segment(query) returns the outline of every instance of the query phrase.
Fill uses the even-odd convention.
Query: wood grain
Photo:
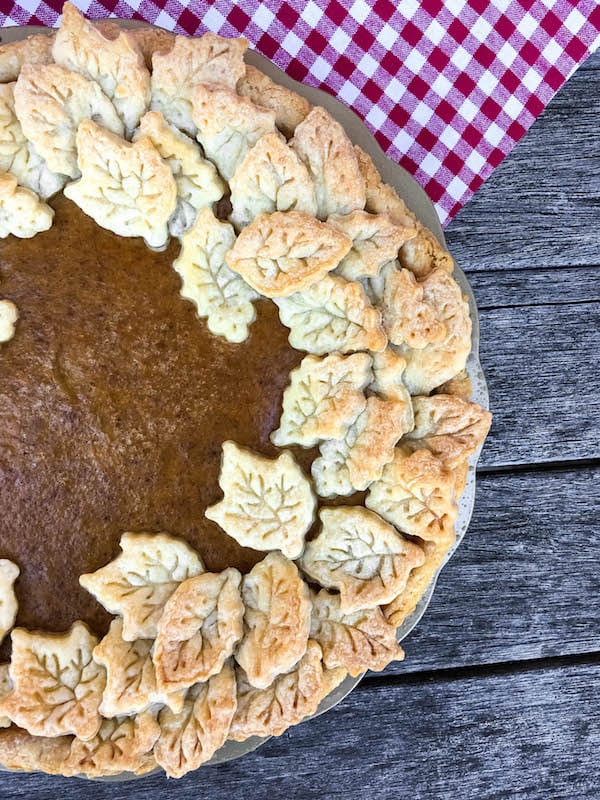
[[[600,457],[600,302],[558,305],[554,304],[492,309],[481,311],[481,359],[490,391],[490,403],[494,416],[491,432],[485,445],[480,465],[483,470],[516,465],[593,459]]]
[[[483,475],[478,483],[476,506],[471,524],[461,545],[441,573],[430,606],[421,622],[403,643],[407,656],[405,662],[389,665],[385,674],[413,672],[534,659],[570,654],[592,653],[600,650],[600,539],[597,534],[600,511],[600,468],[573,470],[532,471],[524,474]]]
[[[388,685],[363,684],[331,713],[301,725],[252,754],[230,764],[205,768],[176,782],[155,775],[134,784],[87,783],[27,775],[2,777],[2,800],[44,800],[52,796],[66,800],[129,800],[139,798],[214,800],[241,798],[301,800],[395,800],[406,797],[421,800],[456,798],[463,800],[597,800],[600,777],[598,746],[600,715],[596,699],[600,690],[600,666],[596,663],[558,664],[554,667],[425,678],[415,676]]]
[[[594,302],[600,300],[600,267],[564,267],[559,270],[550,268],[491,270],[471,272],[468,277],[476,297],[479,311],[495,308]]]
[[[600,265],[600,226],[598,222],[600,211],[600,138],[598,134],[598,120],[600,112],[600,50],[588,62],[589,68],[576,72],[536,121],[529,132],[450,224],[447,231],[448,244],[458,263],[466,270],[560,268],[564,266]]]

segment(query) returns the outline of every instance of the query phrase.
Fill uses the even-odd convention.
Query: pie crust
[[[268,432],[277,457],[249,449],[244,442],[222,441],[221,501],[197,511],[237,542],[256,551],[256,565],[243,575],[232,566],[210,572],[194,548],[171,532],[123,532],[120,554],[80,577],[80,583],[114,618],[103,639],[79,620],[65,633],[18,628],[19,566],[0,555],[0,640],[11,631],[12,657],[0,667],[0,763],[10,769],[94,777],[161,769],[176,779],[206,763],[226,741],[277,735],[316,712],[321,700],[344,679],[404,658],[395,630],[414,609],[455,540],[454,526],[471,456],[482,446],[492,420],[488,412],[469,401],[470,383],[465,368],[472,344],[468,304],[453,276],[453,258],[380,177],[372,160],[327,112],[243,62],[248,42],[209,34],[193,39],[147,28],[126,32],[110,21],[91,23],[67,2],[59,31],[0,47],[0,236],[32,237],[52,227],[54,211],[46,201],[60,190],[98,224],[122,237],[142,237],[151,248],[164,248],[173,236],[181,245],[173,266],[202,326],[234,348],[251,338],[257,303],[274,302],[292,347],[305,353],[283,392],[280,415]],[[10,347],[26,309],[4,296],[0,301],[0,348]],[[336,498],[335,507],[324,507],[321,498]]]

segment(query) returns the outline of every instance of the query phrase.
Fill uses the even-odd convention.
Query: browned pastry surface
[[[120,238],[102,228],[61,195],[52,202],[57,214],[52,229],[25,243],[11,236],[0,247],[0,278],[3,296],[16,302],[20,313],[18,335],[3,347],[0,380],[0,553],[20,565],[18,625],[62,631],[79,618],[89,623],[99,634],[107,630],[110,617],[78,583],[79,575],[96,570],[117,554],[119,537],[124,530],[166,531],[183,536],[198,550],[210,571],[234,566],[246,573],[264,555],[241,547],[204,516],[204,509],[222,497],[218,485],[222,442],[227,438],[270,455],[277,454],[268,437],[278,424],[283,390],[303,354],[291,348],[272,302],[258,302],[258,318],[244,344],[231,344],[209,333],[204,321],[197,320],[193,305],[179,296],[180,279],[171,267],[179,246],[174,242],[162,254],[148,250],[142,240]]]

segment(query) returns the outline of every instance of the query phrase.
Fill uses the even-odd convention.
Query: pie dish
[[[110,22],[91,24],[67,3],[59,32],[0,47],[0,236],[0,325],[3,405],[0,422],[2,528],[0,532],[0,636],[10,633],[0,651],[0,764],[12,769],[91,777],[145,773],[159,767],[175,778],[199,767],[233,743],[278,734],[314,713],[344,680],[404,657],[395,633],[407,623],[454,543],[468,466],[486,437],[491,415],[470,399],[467,361],[472,349],[472,316],[449,253],[380,176],[372,160],[328,112],[244,62],[245,40],[176,37],[148,27],[126,32]]]

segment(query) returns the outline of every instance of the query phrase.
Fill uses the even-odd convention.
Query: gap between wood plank
[[[536,462],[524,464],[512,464],[487,467],[485,466],[477,467],[477,475],[492,477],[497,474],[499,475],[544,472],[557,472],[573,470],[594,469],[600,467],[600,458],[584,458],[580,459],[542,462]]]
[[[569,655],[491,663],[464,667],[453,667],[387,675],[367,674],[358,686],[356,691],[367,691],[372,688],[408,685],[419,685],[429,682],[448,683],[464,680],[509,675],[532,673],[544,670],[557,670],[572,666],[595,666],[600,665],[600,652],[590,652]]]

